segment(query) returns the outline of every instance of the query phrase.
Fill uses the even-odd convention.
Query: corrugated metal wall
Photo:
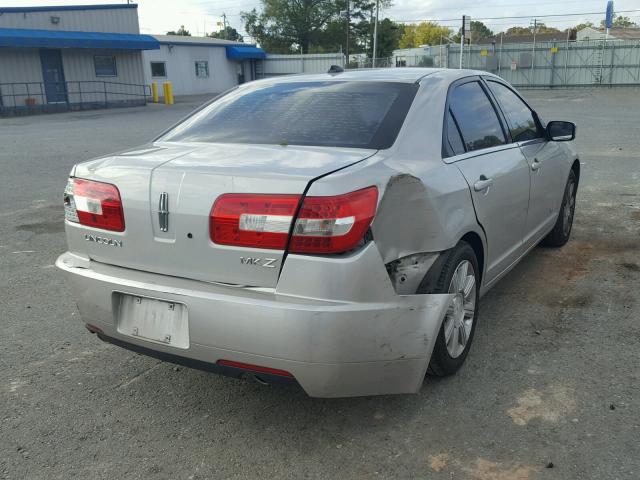
[[[546,42],[534,43],[494,45],[480,45],[464,46],[463,68],[485,70],[498,75],[516,86],[527,87],[581,86],[594,85],[640,85],[640,41],[616,41]],[[451,45],[441,49],[432,47],[434,66],[458,68],[460,59],[460,46]]]
[[[65,10],[57,11],[53,9],[49,11],[23,12],[3,12],[0,16],[0,28],[39,29],[67,31],[84,31],[139,34],[137,8],[115,8],[113,9],[83,10]],[[56,24],[52,23],[51,17],[58,17],[60,21]]]
[[[0,86],[0,97],[2,105],[6,107],[13,107],[17,105],[25,105],[25,98],[32,97],[38,99],[38,103],[42,103],[44,91],[42,84],[42,72],[39,53],[39,49],[29,48],[0,48],[0,84],[5,84]],[[37,85],[7,85],[15,82],[38,82]]]
[[[61,49],[64,74],[68,85],[69,103],[90,102],[103,102],[105,89],[110,93],[108,97],[111,102],[128,100],[131,95],[144,96],[144,76],[142,62],[142,56],[140,51],[78,49]],[[36,104],[45,103],[43,80],[39,49],[27,48],[0,48],[0,93],[4,107],[24,106],[26,98],[35,98]],[[115,55],[117,75],[112,77],[95,76],[94,55]],[[111,82],[107,87],[101,82]],[[79,84],[73,82],[85,82]]]
[[[323,73],[327,72],[331,65],[345,66],[345,56],[340,53],[331,53],[327,54],[298,54],[290,55],[268,54],[267,58],[257,63],[257,78],[265,78],[275,76],[304,73]]]
[[[161,45],[160,50],[143,51],[144,78],[147,85],[154,81],[160,84],[168,80],[172,82],[174,95],[182,95],[219,93],[229,89],[238,84],[237,63],[226,59],[226,50],[224,46],[202,46],[173,44],[171,49],[166,45]],[[150,64],[157,61],[165,62],[167,77],[152,77]],[[195,61],[207,61],[209,66],[209,78],[196,77]]]
[[[108,98],[112,101],[127,101],[130,94],[136,94],[144,97],[144,78],[141,51],[75,49],[64,49],[62,53],[63,65],[66,82],[83,81],[90,81],[109,82],[109,84],[99,83],[83,83],[77,84],[69,83],[69,103],[92,102],[99,103],[105,100],[105,90],[109,93]],[[114,55],[116,60],[117,76],[95,76],[94,55]]]

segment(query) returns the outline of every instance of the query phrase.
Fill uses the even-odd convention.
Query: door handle
[[[476,192],[480,192],[486,190],[493,184],[493,180],[492,178],[488,178],[484,175],[481,175],[478,181],[475,182],[473,186]]]
[[[542,165],[537,158],[534,158],[534,159],[531,165],[531,170],[533,171],[537,171]]]

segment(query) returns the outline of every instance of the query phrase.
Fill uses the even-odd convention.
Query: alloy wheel
[[[450,283],[449,290],[454,296],[447,311],[444,321],[444,332],[447,351],[452,358],[457,358],[463,353],[469,340],[475,315],[476,305],[476,281],[474,268],[468,260],[463,260],[459,264],[454,272]]]

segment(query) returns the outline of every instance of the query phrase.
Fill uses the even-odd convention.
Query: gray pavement
[[[145,142],[197,106],[198,100],[128,109],[47,115],[0,120],[0,478],[21,479],[117,478],[184,479],[224,478],[331,479],[408,478],[489,480],[580,479],[640,479],[640,129],[640,92],[636,89],[524,91],[545,119],[575,120],[583,165],[573,239],[560,250],[538,248],[482,300],[479,328],[468,361],[456,377],[427,380],[418,395],[328,400],[312,399],[296,388],[266,387],[166,364],[101,343],[82,328],[71,292],[52,264],[65,249],[61,194],[73,163]]]

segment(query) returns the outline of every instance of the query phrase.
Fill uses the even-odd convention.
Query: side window
[[[208,61],[196,61],[195,64],[195,69],[196,77],[204,78],[209,77],[209,70]]]
[[[152,62],[150,63],[151,67],[151,73],[152,77],[166,77],[166,66],[165,62]]]
[[[529,140],[541,137],[531,110],[511,89],[500,83],[492,81],[488,81],[491,90],[500,104],[509,124],[509,128],[513,141],[517,142]]]
[[[94,63],[95,75],[98,77],[102,76],[106,76],[110,77],[117,76],[116,63],[115,56],[105,55],[95,55],[94,58]]]
[[[449,149],[454,155],[458,155],[464,153],[465,151],[464,145],[457,126],[450,110],[449,110],[447,114],[447,137],[449,145]]]
[[[450,103],[450,108],[460,129],[464,143],[469,151],[505,144],[506,139],[497,115],[492,104],[479,83],[474,81],[456,87],[451,94]]]

